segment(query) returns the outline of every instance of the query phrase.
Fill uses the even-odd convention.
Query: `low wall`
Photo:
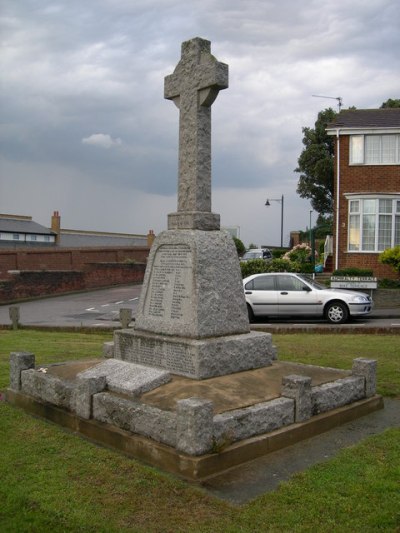
[[[400,307],[400,289],[377,289],[372,291],[372,296],[374,303],[374,307],[378,308]]]
[[[141,263],[146,261],[149,253],[149,247],[121,247],[97,248],[56,248],[52,249],[46,248],[33,249],[0,250],[0,280],[8,279],[11,277],[8,270],[33,271],[78,271],[84,269],[85,265],[92,263],[120,263],[132,261]]]
[[[4,303],[39,297],[48,296],[116,285],[143,282],[145,263],[131,264],[109,263],[101,264],[87,264],[84,270],[74,271],[16,271],[6,280],[0,281],[0,303]]]

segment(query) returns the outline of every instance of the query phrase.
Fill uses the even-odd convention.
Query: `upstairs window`
[[[385,135],[354,135],[350,136],[350,164],[381,165],[400,164],[400,134],[387,134]]]

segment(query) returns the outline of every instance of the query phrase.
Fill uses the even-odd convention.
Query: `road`
[[[117,287],[87,292],[40,299],[16,304],[20,309],[20,324],[27,326],[79,327],[111,327],[116,328],[119,324],[119,308],[131,308],[134,317],[142,286],[137,284]],[[339,326],[328,324],[325,320],[291,318],[287,319],[280,318],[261,320],[252,325],[253,329],[268,328],[272,330],[285,328],[294,329],[325,329],[352,328],[362,329],[379,328],[400,330],[400,309],[395,313],[386,313],[376,309],[369,317],[360,318]],[[9,310],[10,304],[0,305],[0,325],[10,325]]]
[[[119,308],[131,308],[134,316],[136,309],[142,285],[131,285],[80,293],[72,294],[18,303],[20,310],[20,324],[25,325],[64,327],[116,327],[119,322]],[[9,311],[10,304],[0,306],[0,324],[10,324]]]

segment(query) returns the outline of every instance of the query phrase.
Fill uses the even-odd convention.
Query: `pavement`
[[[385,318],[390,319],[395,318],[400,318],[400,307],[394,307],[392,308],[374,308],[369,317],[374,318]]]
[[[202,483],[203,489],[208,493],[237,505],[243,504],[265,493],[276,490],[281,482],[287,481],[295,474],[306,470],[316,464],[327,461],[335,456],[344,448],[355,445],[365,438],[381,433],[387,429],[400,426],[400,399],[394,399],[384,398],[385,408],[374,412],[321,434],[243,464]]]

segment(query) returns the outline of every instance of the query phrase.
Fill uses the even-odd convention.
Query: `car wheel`
[[[326,308],[325,314],[328,321],[335,324],[339,324],[347,321],[349,314],[347,307],[344,303],[340,302],[331,302]]]
[[[254,321],[254,314],[252,309],[250,305],[248,304],[247,303],[248,318],[250,323],[253,323]]]

